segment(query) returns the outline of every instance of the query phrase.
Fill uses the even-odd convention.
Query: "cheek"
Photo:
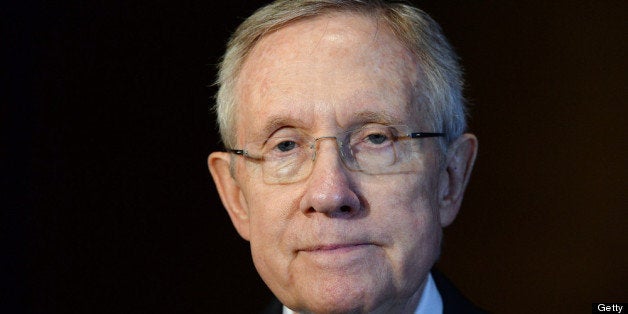
[[[438,221],[438,211],[434,204],[435,187],[431,180],[418,178],[414,176],[384,184],[378,184],[364,188],[369,190],[371,197],[366,196],[371,210],[372,220],[381,233],[389,234],[392,242],[388,248],[388,254],[399,276],[399,280],[403,281],[404,276],[409,276],[413,278],[409,272],[415,272],[417,264],[428,269],[438,255],[441,231]]]
[[[251,236],[250,245],[252,258],[256,269],[267,285],[276,289],[281,288],[288,279],[286,275],[291,256],[290,247],[290,242],[292,238],[287,236],[290,229],[289,213],[294,212],[295,196],[295,191],[270,192],[262,186],[258,186],[251,194],[247,195],[249,206],[249,220]]]
[[[437,193],[436,183],[431,176],[415,175],[398,175],[379,178],[361,186],[362,192],[370,208],[373,209],[373,214],[380,214],[379,211],[383,211],[388,215],[413,215],[422,216],[424,211],[433,211]]]
[[[440,253],[440,238],[441,231],[437,217],[429,206],[429,203],[419,199],[412,204],[396,208],[397,213],[394,218],[394,225],[388,226],[394,229],[394,244],[389,251],[389,256],[393,266],[395,279],[402,290],[406,290],[413,291],[416,286],[416,279],[417,274],[424,274],[428,272],[436,261]]]
[[[287,247],[292,238],[285,236],[290,229],[291,217],[298,211],[299,197],[301,192],[293,187],[285,186],[270,186],[258,183],[254,185],[249,185],[245,197],[247,200],[249,216],[249,223],[251,235],[251,247],[252,253],[270,255],[276,254],[282,249]]]
[[[289,196],[294,194],[290,192],[278,193],[274,192],[272,193],[262,188],[255,188],[249,195],[245,195],[248,203],[250,223],[251,229],[255,236],[261,238],[276,238],[277,234],[284,229],[287,223],[287,215],[292,210],[295,203],[295,198]]]

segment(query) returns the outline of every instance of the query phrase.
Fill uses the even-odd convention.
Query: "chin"
[[[298,313],[314,313],[318,314],[329,313],[367,313],[372,311],[372,307],[365,304],[363,300],[345,300],[348,302],[338,302],[334,303],[333,301],[326,302],[321,299],[317,300],[323,302],[316,302],[305,305],[301,307],[295,307],[293,310]]]
[[[296,312],[315,313],[368,313],[379,307],[381,301],[385,299],[384,293],[373,289],[373,285],[357,286],[354,281],[346,280],[342,282],[323,281],[318,285],[302,294],[302,303],[296,304],[292,307]]]

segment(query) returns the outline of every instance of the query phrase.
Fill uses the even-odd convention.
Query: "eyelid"
[[[379,122],[368,122],[363,124],[358,127],[347,130],[350,132],[353,132],[358,131],[362,129],[367,129],[377,127],[392,127],[396,126],[396,124],[392,124]]]
[[[282,127],[273,132],[268,136],[267,141],[272,139],[283,138],[300,138],[307,137],[304,132],[296,128],[292,127]]]
[[[277,132],[285,128],[293,128],[298,130],[307,129],[307,123],[299,118],[291,116],[290,114],[279,113],[279,114],[269,116],[263,124],[260,134],[260,138],[264,137],[269,138],[273,136]]]
[[[277,133],[282,134],[286,132],[292,132],[289,134],[293,134],[296,133],[301,134],[303,133],[302,129],[293,125],[281,125],[283,126],[279,126],[269,133],[268,138],[275,137],[287,137],[284,135],[276,135],[279,134]]]
[[[279,138],[287,138],[294,137],[287,134],[288,135],[277,134],[282,132],[282,130],[289,129],[295,129],[295,128],[287,126],[283,126],[269,133],[265,138],[265,139],[257,141],[257,142],[262,144],[262,146],[264,146],[270,141]]]
[[[370,123],[355,129],[349,132],[358,132],[364,130],[382,129],[389,130],[392,128],[391,132],[394,132],[396,130],[395,125],[391,125],[374,123]]]

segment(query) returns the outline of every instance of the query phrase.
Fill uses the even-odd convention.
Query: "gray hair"
[[[223,143],[230,148],[236,147],[235,115],[237,102],[235,89],[238,76],[248,55],[258,41],[266,34],[295,21],[332,12],[354,12],[382,20],[390,28],[401,43],[412,52],[417,61],[422,80],[414,83],[415,93],[414,106],[425,106],[421,109],[428,117],[428,126],[435,132],[443,132],[447,134],[445,141],[449,143],[460,136],[466,130],[466,117],[465,102],[462,94],[463,84],[462,73],[457,56],[443,34],[441,28],[427,13],[408,4],[397,2],[388,2],[381,0],[278,0],[259,9],[242,23],[232,35],[218,69],[218,77],[215,84],[219,86],[214,107]]]

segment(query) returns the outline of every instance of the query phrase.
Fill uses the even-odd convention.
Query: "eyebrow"
[[[305,124],[302,120],[283,115],[275,115],[268,118],[270,119],[266,122],[261,130],[262,131],[256,135],[264,138],[268,136],[280,128],[286,126],[301,127]]]
[[[373,123],[377,123],[387,125],[394,125],[403,124],[403,121],[399,118],[391,115],[385,112],[365,111],[360,111],[355,114],[352,125],[360,124]]]
[[[351,119],[349,124],[344,127],[348,129],[370,123],[376,123],[386,125],[399,125],[404,123],[400,118],[392,116],[389,113],[366,110],[367,111],[360,111],[354,114]],[[299,128],[307,128],[306,125],[308,123],[300,119],[282,115],[270,116],[268,121],[256,136],[262,137],[266,137],[273,133],[281,127],[288,126]]]

